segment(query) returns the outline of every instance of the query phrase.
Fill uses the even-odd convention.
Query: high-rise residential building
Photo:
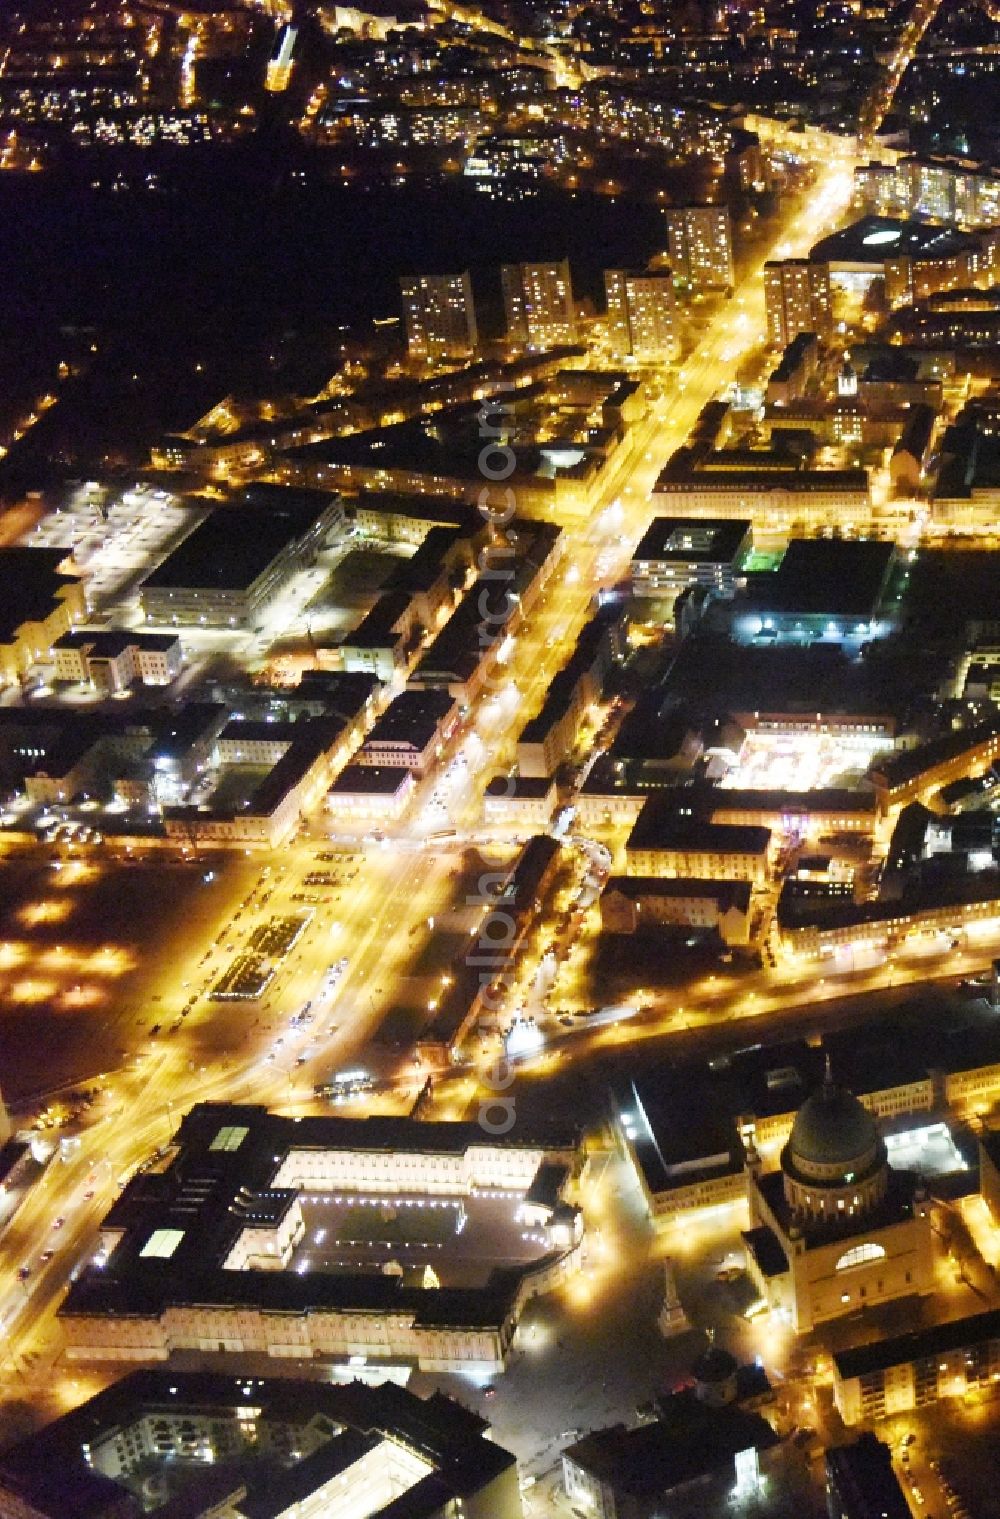
[[[566,259],[558,262],[509,264],[501,265],[501,282],[507,326],[507,336],[510,341],[535,348],[546,348],[573,343],[576,337],[576,322],[569,264]]]
[[[832,314],[829,266],[802,258],[768,262],[764,268],[766,314],[769,344],[775,350],[782,350],[801,333],[812,332],[824,337],[832,328]]]
[[[676,306],[672,272],[664,271],[638,271],[617,269],[604,271],[609,333],[612,351],[616,357],[632,356],[641,363],[664,363],[674,360],[678,353]]]
[[[467,271],[463,273],[401,277],[400,284],[408,349],[410,359],[468,358],[477,345],[478,337],[474,303],[470,277]]]
[[[720,288],[731,287],[735,282],[730,218],[727,207],[716,205],[692,205],[673,208],[666,213],[669,253],[674,272],[695,287]]]

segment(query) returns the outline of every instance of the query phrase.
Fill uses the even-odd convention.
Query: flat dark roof
[[[817,539],[792,539],[777,570],[753,575],[748,585],[747,600],[754,608],[786,614],[871,617],[878,608],[888,574],[895,558],[895,545],[875,540]]]
[[[750,519],[702,519],[664,516],[655,518],[634,550],[632,561],[656,560],[685,562],[730,563],[739,552],[751,531],[752,525]]]
[[[961,250],[977,246],[977,239],[948,227],[915,220],[901,220],[873,214],[861,218],[846,228],[823,239],[810,250],[809,261],[821,263],[854,263],[880,266],[888,260],[903,257],[944,257]]]
[[[766,852],[771,836],[770,829],[763,827],[712,823],[696,817],[679,816],[673,806],[666,808],[657,805],[658,798],[653,797],[644,806],[627,840],[626,850],[651,849],[703,850],[719,853],[757,855]]]
[[[850,1445],[829,1448],[825,1454],[828,1475],[837,1488],[843,1506],[841,1511],[852,1514],[878,1516],[882,1519],[909,1519],[911,1511],[893,1467],[891,1449],[867,1430],[856,1442]]]
[[[486,788],[485,795],[490,798],[543,799],[554,787],[554,778],[550,776],[542,777],[509,776],[498,775],[491,779]]]
[[[142,589],[200,588],[236,591],[247,590],[287,545],[303,537],[334,498],[325,492],[291,492],[287,501],[268,496],[265,505],[255,497],[238,507],[214,510],[142,583]],[[253,511],[252,521],[247,521],[247,511]]]
[[[393,796],[413,775],[412,770],[404,766],[368,766],[354,764],[345,766],[329,788],[332,794],[365,794]]]
[[[376,721],[366,738],[364,747],[387,742],[409,742],[421,749],[431,740],[442,724],[457,707],[457,702],[447,691],[433,690],[406,690],[395,698]]]
[[[778,1443],[778,1438],[763,1418],[732,1405],[721,1408],[709,1407],[688,1390],[660,1400],[658,1421],[628,1430],[621,1424],[591,1433],[565,1450],[564,1457],[613,1488],[619,1497],[654,1498],[680,1485],[715,1472],[731,1471],[736,1453],[749,1448],[767,1449]]]
[[[835,1369],[843,1381],[916,1360],[978,1344],[991,1339],[1000,1339],[1000,1308],[912,1331],[899,1336],[835,1352],[833,1358]]]

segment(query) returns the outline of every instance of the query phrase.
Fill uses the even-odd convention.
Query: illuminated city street
[[[639,12],[585,4],[357,7],[238,3],[211,10],[20,0],[0,23],[0,199],[11,250],[0,254],[6,389],[0,443],[0,1519],[252,1519],[590,1519],[590,1515],[991,1519],[996,1502],[996,1384],[1000,1378],[1000,153],[986,112],[1000,53],[997,7],[660,0]]]

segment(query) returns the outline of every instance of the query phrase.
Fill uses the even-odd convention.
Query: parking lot
[[[87,485],[77,488],[60,508],[44,517],[20,540],[27,546],[65,549],[72,552],[73,563],[86,581],[88,600],[92,608],[100,608],[119,598],[136,584],[140,576],[166,554],[168,548],[193,529],[203,514],[194,509],[180,506],[168,492],[139,484],[117,496]]]

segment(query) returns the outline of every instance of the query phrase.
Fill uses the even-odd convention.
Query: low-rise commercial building
[[[142,583],[139,600],[147,623],[243,627],[251,625],[283,588],[293,573],[311,564],[333,530],[343,522],[343,506],[340,497],[326,493],[259,485],[250,488],[233,505],[213,511]]]
[[[445,690],[410,690],[396,697],[376,720],[355,757],[356,765],[389,768],[405,767],[420,775],[429,768],[453,732],[458,720],[458,702]]]
[[[484,816],[487,824],[508,824],[538,828],[544,828],[551,820],[557,801],[556,783],[553,776],[532,777],[517,775],[497,775],[488,782],[484,795]]]
[[[673,595],[690,585],[698,585],[725,592],[733,591],[738,574],[752,547],[752,522],[748,519],[693,519],[656,517],[634,550],[631,565],[632,591],[635,596]]]
[[[896,561],[895,545],[876,540],[792,539],[777,569],[748,575],[746,590],[733,619],[734,632],[738,638],[808,642],[818,639],[833,641],[867,640],[884,632],[888,624],[889,588]]]
[[[326,809],[333,818],[341,822],[381,822],[397,820],[403,814],[416,786],[415,771],[408,766],[377,766],[354,763],[345,766],[329,788],[326,800]]]
[[[664,805],[654,796],[647,800],[625,844],[626,871],[629,876],[652,877],[718,878],[762,885],[769,879],[776,843],[770,829],[764,827],[714,823],[692,815],[683,815],[672,802]]]

